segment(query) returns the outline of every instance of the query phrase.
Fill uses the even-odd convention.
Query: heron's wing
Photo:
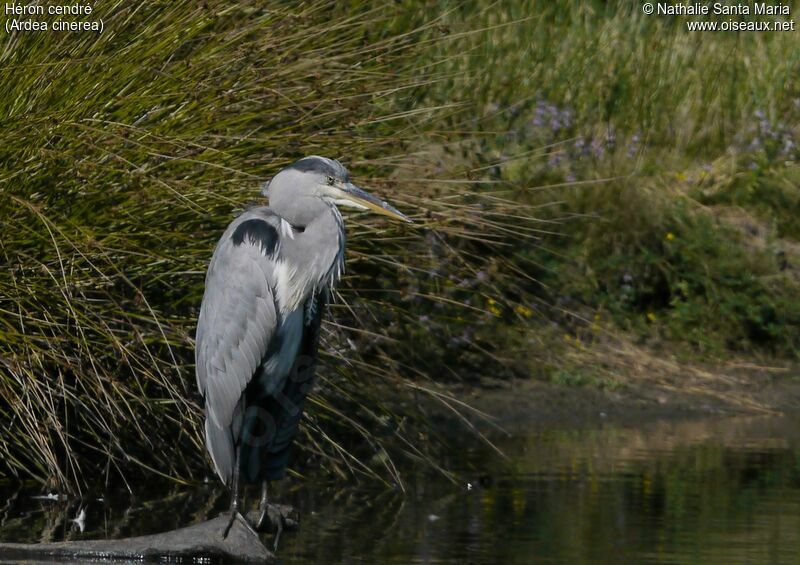
[[[240,401],[242,394],[262,361],[278,325],[274,294],[274,275],[279,247],[280,218],[269,213],[248,212],[235,220],[229,227],[216,247],[206,278],[206,286],[199,317],[196,338],[196,370],[198,386],[205,399],[207,443],[218,472],[226,482],[233,468],[233,445],[236,439],[231,430],[233,420],[240,417]]]

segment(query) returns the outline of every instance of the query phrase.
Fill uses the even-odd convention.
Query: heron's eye
[[[333,177],[329,176],[326,178],[327,185],[331,186],[335,184],[335,180]]]

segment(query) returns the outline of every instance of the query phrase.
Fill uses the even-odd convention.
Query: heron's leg
[[[277,523],[278,524],[274,541],[273,550],[277,554],[279,540],[283,530],[283,520],[279,519]]]
[[[268,513],[268,483],[265,479],[262,484],[261,496],[259,506],[259,517],[255,526],[256,531],[260,531],[260,530],[263,525]]]
[[[241,444],[236,448],[236,452],[232,482],[232,497],[230,509],[230,519],[223,533],[223,539],[227,538],[227,536],[237,516],[239,507],[239,472],[240,462]]]

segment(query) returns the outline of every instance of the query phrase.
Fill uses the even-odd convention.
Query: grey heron
[[[208,269],[196,333],[196,380],[205,403],[205,441],[218,476],[232,489],[231,514],[224,536],[238,513],[240,481],[261,485],[260,515],[255,528],[261,528],[268,511],[267,483],[285,476],[290,448],[298,429],[306,397],[313,381],[321,321],[332,289],[343,272],[345,251],[345,228],[338,206],[369,209],[398,220],[411,221],[395,208],[351,183],[347,169],[338,161],[317,156],[303,158],[278,172],[262,189],[270,205],[248,209],[232,221],[217,244]]]

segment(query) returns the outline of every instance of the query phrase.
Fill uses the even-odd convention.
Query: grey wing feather
[[[231,478],[234,460],[233,454],[240,427],[234,423],[241,420],[241,403],[242,394],[265,356],[270,342],[277,329],[278,321],[274,297],[274,272],[279,242],[275,225],[279,226],[280,218],[262,210],[259,214],[250,211],[236,219],[228,228],[216,248],[206,278],[206,286],[199,317],[196,338],[196,373],[198,386],[205,399],[207,444],[218,473],[225,483]],[[271,229],[242,230],[243,223],[254,220],[270,225]],[[267,247],[264,240],[275,238]]]

